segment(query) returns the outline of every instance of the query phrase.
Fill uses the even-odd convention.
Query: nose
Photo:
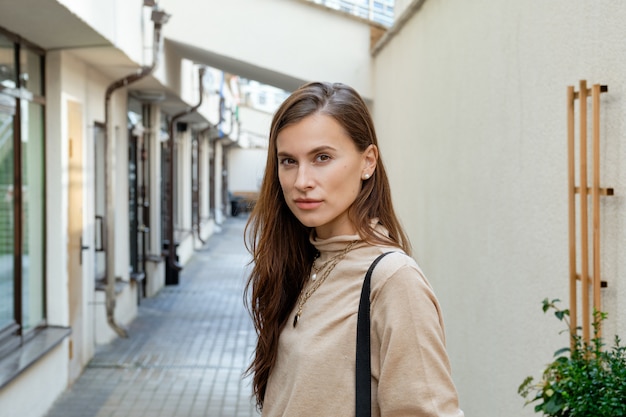
[[[309,168],[306,164],[299,165],[294,185],[296,189],[300,190],[304,190],[311,189],[314,183],[312,174]]]

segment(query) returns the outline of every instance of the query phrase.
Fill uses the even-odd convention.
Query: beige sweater
[[[445,347],[443,323],[440,308],[431,287],[415,262],[405,254],[395,253],[385,257],[374,270],[371,287],[372,410],[372,416],[395,417],[405,416],[420,417],[463,417],[463,412],[459,409],[456,389],[452,381],[449,363]],[[355,413],[355,354],[357,313],[361,289],[365,274],[372,261],[381,253],[397,249],[373,246],[360,242],[335,268],[326,280],[306,302],[297,326],[293,327],[294,310],[280,336],[277,361],[269,379],[263,409],[263,417],[353,417]],[[348,243],[359,238],[356,236],[341,236],[323,240],[311,240],[320,252],[319,264],[342,251]]]

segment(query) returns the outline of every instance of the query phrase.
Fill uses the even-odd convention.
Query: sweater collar
[[[350,235],[344,235],[334,236],[326,239],[316,238],[314,232],[310,236],[310,241],[312,245],[316,248],[318,252],[323,253],[328,253],[339,252],[345,249],[347,245],[354,241],[358,241],[362,240],[358,234]]]
[[[311,232],[309,239],[311,244],[322,254],[326,253],[331,254],[344,250],[347,245],[354,241],[363,241],[362,237],[358,234],[334,236],[326,239],[316,237],[314,229]],[[375,229],[379,233],[384,236],[388,236],[388,232],[385,227],[380,224],[378,218],[373,218],[370,223],[371,227]],[[360,242],[357,246],[358,247],[362,246]]]

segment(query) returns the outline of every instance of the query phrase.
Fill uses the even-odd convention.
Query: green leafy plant
[[[587,343],[578,333],[579,329],[574,332],[570,331],[569,318],[569,310],[557,307],[558,299],[550,300],[546,298],[543,302],[543,312],[553,310],[556,317],[567,324],[566,330],[572,339],[572,347],[560,349],[554,353],[555,359],[547,365],[540,380],[536,382],[532,376],[527,377],[519,387],[518,393],[527,400],[526,404],[535,403],[534,411],[545,416],[562,417],[626,417],[626,346],[621,345],[620,337],[615,336],[613,346],[609,349],[604,349],[604,344],[600,334],[600,325],[607,317],[607,313],[594,310],[593,331],[593,339]]]

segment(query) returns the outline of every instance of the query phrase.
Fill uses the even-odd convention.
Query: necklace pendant
[[[295,328],[298,322],[300,315],[298,312],[294,317],[293,323],[293,327]]]

